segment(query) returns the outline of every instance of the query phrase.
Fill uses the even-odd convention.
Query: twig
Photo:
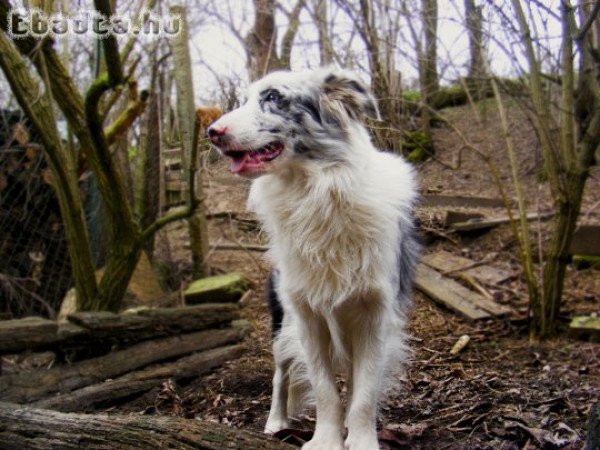
[[[251,244],[229,244],[223,243],[225,244],[215,244],[211,246],[211,249],[216,250],[237,250],[246,251],[265,252],[269,249],[267,246]]]

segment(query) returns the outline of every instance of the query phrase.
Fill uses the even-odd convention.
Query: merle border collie
[[[377,150],[372,143],[364,119],[379,117],[375,100],[361,80],[351,73],[330,67],[313,71],[275,72],[252,84],[245,105],[223,116],[208,128],[208,137],[230,159],[232,173],[253,179],[247,208],[256,213],[269,238],[269,256],[274,266],[269,282],[268,296],[273,314],[273,350],[275,362],[272,403],[264,432],[273,433],[289,426],[289,420],[312,400],[316,406],[317,418],[314,436],[302,449],[341,450],[378,450],[376,423],[378,398],[397,368],[407,357],[407,336],[405,324],[414,269],[419,249],[414,233],[412,212],[416,197],[415,176],[410,166],[399,156]],[[344,408],[336,382],[336,373],[346,374],[347,400]]]

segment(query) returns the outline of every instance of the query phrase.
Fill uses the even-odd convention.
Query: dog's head
[[[364,117],[379,118],[376,102],[361,79],[350,73],[331,69],[321,69],[316,71],[290,72],[273,72],[250,86],[247,103],[239,108],[223,116],[208,128],[207,133],[213,144],[217,146],[223,154],[231,158],[231,172],[252,178],[295,161],[334,161],[343,158],[344,143],[348,143],[350,127],[363,127]]]

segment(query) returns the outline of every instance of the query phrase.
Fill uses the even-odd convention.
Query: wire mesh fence
[[[52,175],[39,140],[20,110],[0,110],[0,318],[15,318],[38,315],[54,318],[60,309],[62,301],[73,284],[69,254],[59,204],[52,185]],[[157,281],[168,290],[177,290],[183,280],[189,277],[190,265],[189,250],[183,252],[173,248],[173,241],[187,241],[187,228],[179,223],[159,233],[147,251],[147,256],[134,274],[132,295],[142,302],[152,297],[144,287],[150,286],[155,292]],[[124,164],[130,173],[137,174],[140,164],[166,167],[159,171],[158,167],[145,168],[144,174],[151,172],[161,175],[154,177],[143,177],[145,185],[142,195],[148,195],[146,202],[162,206],[158,212],[159,216],[167,213],[169,208],[182,206],[185,193],[177,193],[183,198],[179,201],[169,201],[166,196],[173,171],[169,164],[175,161],[169,152],[140,162],[136,147],[130,147]],[[102,202],[95,178],[89,169],[80,166],[79,184],[90,246],[96,268],[100,269],[104,264],[106,247],[104,240]],[[133,207],[141,223],[144,219],[138,208]],[[140,200],[132,198],[132,205]],[[164,192],[159,200],[159,190]]]
[[[71,271],[59,206],[51,184],[51,175],[37,138],[19,111],[0,111],[0,314],[10,317],[20,317],[28,315],[42,315],[52,317],[71,284]]]

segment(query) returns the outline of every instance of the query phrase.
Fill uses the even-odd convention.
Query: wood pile
[[[0,375],[0,401],[12,402],[63,411],[84,411],[117,403],[124,398],[140,394],[160,385],[167,380],[193,378],[241,355],[242,349],[239,342],[249,330],[248,324],[239,320],[239,306],[235,304],[207,304],[178,308],[144,309],[130,313],[88,312],[69,314],[67,322],[63,323],[40,318],[0,321],[0,352],[5,370]],[[19,352],[51,351],[56,355],[54,363],[62,358],[71,362],[31,371],[7,370],[7,363]]]

